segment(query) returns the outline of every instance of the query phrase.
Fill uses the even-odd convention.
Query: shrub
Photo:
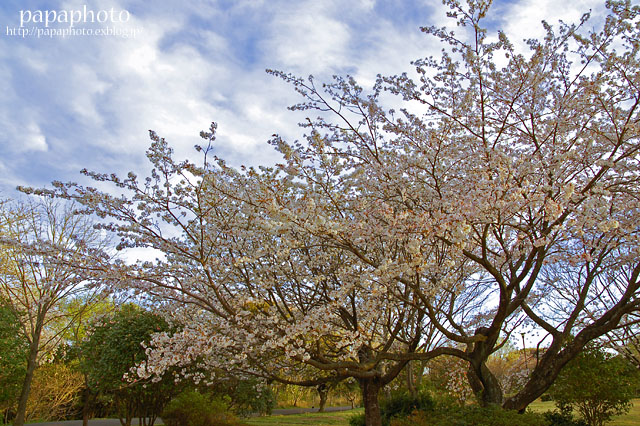
[[[357,414],[349,417],[348,419],[349,423],[350,426],[366,426],[365,417],[365,413],[360,413],[362,414]]]
[[[28,343],[21,332],[21,328],[18,316],[13,312],[8,303],[0,297],[0,384],[0,423],[8,423],[11,416],[15,411],[26,371],[26,362],[28,350]]]
[[[86,375],[89,388],[94,393],[99,395],[100,400],[111,402],[115,412],[125,425],[130,425],[133,417],[146,418],[148,423],[153,423],[174,393],[176,386],[168,373],[159,381],[140,380],[130,381],[123,380],[123,376],[145,361],[147,356],[142,343],[148,344],[154,333],[169,330],[169,325],[157,315],[132,304],[125,304],[117,310],[95,320],[88,329],[88,336],[81,345],[81,368]]]
[[[512,410],[505,410],[498,406],[482,407],[470,406],[461,411],[464,413],[465,425],[482,426],[541,426],[546,424],[544,416],[538,413],[528,412],[521,414]]]
[[[221,399],[211,399],[195,391],[189,391],[182,393],[172,400],[166,407],[162,414],[162,418],[165,424],[169,426],[233,426],[242,425],[233,414],[229,411],[227,403]]]
[[[243,417],[247,417],[253,413],[258,413],[261,415],[269,415],[275,405],[276,401],[275,395],[269,386],[259,386],[258,382],[254,380],[239,380],[232,389],[228,389],[226,394],[230,396],[230,406],[236,414]]]
[[[549,411],[544,413],[544,416],[550,426],[588,426],[585,420],[575,419],[572,414],[566,412],[554,411]]]
[[[37,420],[64,420],[72,413],[74,403],[78,398],[84,385],[84,378],[81,372],[75,366],[62,363],[42,364],[35,372],[26,409],[26,417],[28,421]]]
[[[560,411],[568,413],[576,410],[589,426],[602,426],[614,416],[628,412],[631,406],[631,399],[635,396],[640,379],[637,369],[622,357],[615,357],[599,347],[589,347],[565,366],[549,392]]]
[[[435,408],[435,404],[432,398],[427,394],[421,393],[416,396],[412,396],[405,393],[393,395],[390,399],[383,402],[381,406],[381,415],[383,425],[388,425],[392,418],[405,418],[415,411],[431,411]]]
[[[383,426],[388,426],[393,419],[398,419],[405,418],[415,411],[433,411],[436,405],[433,399],[427,393],[421,393],[414,397],[406,393],[397,393],[382,403],[380,409]],[[365,426],[365,413],[349,416],[349,426]]]
[[[549,426],[544,416],[540,414],[529,412],[522,414],[512,411],[505,410],[497,406],[486,407],[470,406],[458,406],[457,410],[452,410],[450,406],[443,409],[437,407],[434,411],[416,411],[409,416],[403,419],[396,419],[391,422],[391,426]]]

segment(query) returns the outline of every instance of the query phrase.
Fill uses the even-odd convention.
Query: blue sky
[[[198,134],[214,120],[219,124],[218,154],[237,164],[273,163],[278,157],[265,142],[276,132],[291,140],[302,135],[296,124],[301,118],[285,108],[299,100],[291,87],[264,72],[267,67],[305,76],[312,74],[322,81],[334,74],[352,74],[367,88],[378,73],[394,74],[410,69],[410,60],[438,53],[441,47],[418,30],[421,25],[444,25],[444,9],[439,1],[417,0],[288,1],[280,0],[207,1],[203,0],[37,1],[2,0],[0,6],[0,198],[16,197],[15,185],[43,186],[54,180],[86,182],[78,171],[85,167],[94,171],[122,173],[146,169],[144,153],[149,144],[148,128],[169,139],[179,158],[198,158],[192,146],[200,141]],[[604,1],[513,0],[494,4],[491,23],[504,29],[515,40],[542,34],[541,19],[574,21],[591,8],[596,16],[604,14]],[[74,29],[124,31],[135,36],[101,35],[35,35],[47,29],[44,22],[34,22],[37,13],[86,10],[96,13],[112,11],[126,22],[76,23]],[[25,21],[31,13],[31,22],[24,22],[23,30],[35,33],[23,36],[18,34],[21,18]],[[68,29],[69,23],[50,24],[48,29]]]

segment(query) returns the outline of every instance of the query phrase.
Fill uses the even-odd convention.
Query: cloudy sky
[[[438,53],[440,46],[419,31],[420,26],[445,24],[445,10],[438,0],[185,0],[122,0],[118,1],[82,0],[1,0],[0,13],[0,198],[14,197],[16,185],[44,186],[53,180],[84,182],[79,170],[85,167],[94,171],[123,173],[144,168],[149,128],[168,139],[181,158],[198,156],[192,148],[199,140],[199,132],[208,128],[211,121],[219,122],[216,152],[234,164],[273,163],[277,158],[266,142],[274,132],[292,140],[302,135],[296,125],[300,118],[285,108],[299,100],[290,86],[264,72],[268,67],[324,80],[335,74],[352,74],[367,88],[378,73],[394,74],[411,69],[409,61]],[[590,9],[600,18],[604,12],[604,1],[582,0],[501,0],[493,5],[490,25],[503,29],[516,40],[542,34],[541,19],[574,21]],[[68,33],[72,17],[88,22],[77,22]],[[44,22],[49,17],[63,22]]]

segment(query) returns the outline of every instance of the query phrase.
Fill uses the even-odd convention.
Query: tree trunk
[[[524,387],[516,394],[504,401],[503,408],[517,411],[524,412],[529,404],[534,401],[544,393],[553,383],[564,366],[582,350],[591,337],[578,336],[566,345],[565,339],[558,339],[553,341],[551,345],[545,352],[531,373]]]
[[[82,414],[83,426],[88,426],[89,414],[89,389],[87,385],[86,384],[86,376],[85,378],[85,387],[83,391],[83,401]]]
[[[92,396],[91,389],[90,391],[88,380],[88,376],[84,373],[84,387],[82,395],[82,414],[83,426],[88,426],[88,422],[91,414]]]
[[[297,406],[299,396],[298,394],[294,392],[293,395],[293,407],[298,407],[298,404]]]
[[[122,394],[116,396],[116,404],[119,408],[118,409],[119,415],[119,419],[122,426],[131,426],[134,410],[135,410],[134,401],[132,401],[131,395],[127,394],[121,389]]]
[[[32,382],[37,364],[37,357],[39,350],[39,345],[42,328],[42,322],[37,320],[35,330],[30,343],[26,374],[21,391],[17,409],[16,417],[13,423],[13,426],[23,426],[26,418],[26,410]]]
[[[504,401],[503,408],[512,410],[516,410],[520,412],[524,412],[529,404],[534,401],[544,393],[553,383],[564,365],[573,357],[567,356],[563,357],[555,354],[549,355],[545,354],[540,364],[534,368],[529,379],[522,390],[513,396]]]
[[[329,390],[327,385],[326,384],[322,384],[317,387],[317,391],[319,395],[320,399],[319,408],[318,412],[324,412],[328,396],[328,392]]]
[[[537,399],[549,386],[545,384],[542,386],[540,382],[529,380],[523,389],[515,395],[504,402],[503,408],[510,410],[516,410],[521,413],[524,412],[529,404]]]
[[[417,395],[417,390],[414,381],[414,379],[412,367],[412,363],[410,360],[405,367],[407,375],[406,377],[407,381],[407,388],[409,392],[410,395],[415,398]]]
[[[415,381],[415,385],[416,389],[420,389],[422,382],[424,370],[424,366],[422,362],[419,362],[419,367],[417,371],[416,370]]]
[[[484,362],[477,364],[472,362],[467,373],[467,376],[471,387],[479,402],[482,406],[495,405],[502,405],[503,401],[503,395],[500,383],[490,370],[488,368]]]
[[[375,378],[371,379],[360,379],[360,385],[362,393],[363,404],[365,409],[365,422],[366,426],[382,426],[380,409],[379,405],[378,396],[382,386],[379,378]]]

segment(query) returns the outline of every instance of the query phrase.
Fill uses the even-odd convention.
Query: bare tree
[[[18,403],[17,416],[13,425],[22,425],[25,420],[25,412],[35,370],[41,357],[53,350],[65,332],[82,314],[82,310],[69,311],[60,308],[63,303],[81,295],[84,301],[101,298],[101,291],[97,286],[91,287],[83,270],[74,267],[82,257],[89,258],[89,251],[101,248],[100,231],[94,229],[93,222],[86,216],[77,214],[72,206],[48,199],[37,201],[28,201],[6,205],[0,213],[3,217],[2,266],[0,273],[0,291],[20,320],[23,334],[29,345],[26,374]]]

